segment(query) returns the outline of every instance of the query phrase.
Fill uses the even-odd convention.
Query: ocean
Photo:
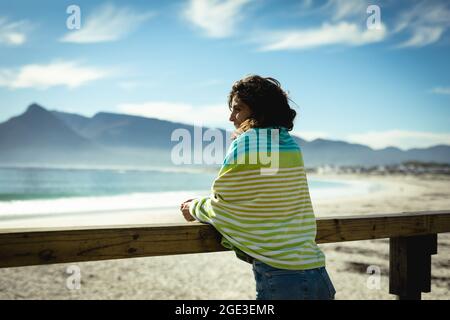
[[[22,226],[27,219],[87,216],[102,214],[102,219],[116,213],[137,211],[146,212],[146,217],[159,210],[172,210],[176,212],[181,202],[188,199],[208,195],[212,181],[216,177],[216,172],[186,170],[174,168],[161,168],[149,170],[123,169],[85,169],[43,168],[0,168],[0,229],[5,221],[9,227],[13,221],[17,221],[17,226]],[[313,179],[308,178],[309,187],[312,200],[323,198],[331,198],[343,195],[355,195],[367,193],[377,189],[375,185],[358,181],[332,180]]]

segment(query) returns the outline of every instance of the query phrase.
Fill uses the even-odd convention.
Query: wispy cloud
[[[371,132],[356,134],[349,134],[345,139],[346,141],[364,144],[376,149],[392,146],[400,148],[404,150],[412,148],[423,148],[441,144],[450,145],[450,134],[446,133],[416,132],[416,131],[389,130],[391,131],[383,131]]]
[[[62,42],[85,43],[107,42],[116,41],[124,37],[139,27],[143,23],[155,15],[155,12],[139,12],[133,9],[126,7],[117,7],[111,4],[106,4],[97,8],[86,18],[86,22],[81,24],[81,29],[68,32],[61,40]]]
[[[450,3],[445,1],[438,2],[436,1],[423,1],[405,11],[399,15],[397,24],[393,32],[404,32],[410,35],[408,39],[398,45],[399,48],[408,47],[421,47],[438,42],[446,31],[450,28]]]
[[[212,127],[223,127],[226,125],[229,114],[228,106],[224,104],[197,106],[185,103],[179,103],[163,101],[146,101],[148,102],[136,103],[125,103],[117,105],[117,110],[124,113],[129,114],[177,122]]]
[[[13,46],[18,46],[24,44],[27,40],[27,33],[31,25],[26,21],[21,21],[9,22],[7,18],[3,17],[0,17],[0,44],[3,44]]]
[[[328,10],[328,9],[332,11],[332,20],[336,21],[348,18],[358,17],[364,20],[367,16],[366,10],[369,4],[368,1],[362,0],[328,0],[328,2],[324,5],[324,9]]]
[[[360,46],[383,41],[388,35],[386,24],[380,22],[379,28],[368,29],[366,22],[369,15],[367,12],[369,2],[365,0],[329,0],[318,5],[312,1],[302,0],[299,5],[300,15],[316,16],[322,19],[322,23],[314,26],[298,28],[293,27],[277,30],[263,30],[251,37],[249,41],[259,44],[259,51],[303,50],[312,49],[320,47],[333,45],[348,46]]]
[[[324,23],[321,27],[308,29],[292,30],[268,32],[254,39],[262,44],[260,50],[265,51],[270,51],[294,49],[307,49],[330,45],[339,45],[358,46],[382,41],[386,36],[386,27],[382,24],[379,30],[374,29],[370,30],[353,23],[343,22],[335,24]]]
[[[193,25],[204,32],[206,36],[214,38],[223,38],[232,35],[238,22],[244,18],[244,7],[250,3],[250,0],[227,0],[223,1],[215,0],[190,0],[182,13],[182,16]]]
[[[450,87],[436,87],[431,90],[432,93],[439,94],[450,95]]]
[[[70,88],[76,88],[88,82],[102,78],[108,75],[108,72],[97,68],[82,66],[78,63],[73,61],[59,61],[44,65],[34,64],[25,65],[17,69],[0,69],[0,87],[6,87],[12,89],[28,88],[45,89],[56,86],[66,86]]]

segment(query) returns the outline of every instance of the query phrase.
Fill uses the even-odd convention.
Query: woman
[[[231,113],[229,120],[233,122],[237,130],[233,133],[233,139],[218,176],[215,180],[209,197],[188,200],[181,205],[181,211],[187,221],[198,221],[213,225],[222,235],[222,245],[235,251],[238,258],[253,264],[253,270],[256,282],[257,299],[334,299],[335,290],[325,268],[325,256],[315,243],[316,229],[316,222],[310,197],[301,151],[288,131],[292,130],[296,112],[289,107],[288,96],[276,79],[252,75],[237,81],[233,86],[228,98],[228,102]]]

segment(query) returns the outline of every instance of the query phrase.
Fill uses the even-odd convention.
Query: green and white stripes
[[[213,225],[223,236],[222,244],[231,249],[243,252],[269,265],[282,269],[303,270],[325,266],[325,256],[315,243],[316,231],[316,222],[309,192],[301,151],[285,128],[252,129],[239,136],[231,145],[221,169],[213,184],[210,197],[192,200],[189,209],[191,214],[199,221]],[[270,160],[276,156],[276,168],[266,161],[269,157],[260,154],[270,152]],[[271,168],[270,174],[260,172],[262,168]],[[277,139],[270,138],[275,130]],[[268,144],[261,148],[260,143]],[[247,162],[241,160],[247,158]]]

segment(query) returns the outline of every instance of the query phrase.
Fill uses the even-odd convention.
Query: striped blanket
[[[237,137],[231,144],[219,173],[213,184],[210,196],[193,200],[189,207],[190,214],[201,222],[213,225],[222,235],[222,245],[239,253],[242,252],[273,267],[284,269],[299,270],[318,268],[325,265],[325,256],[315,243],[316,231],[316,222],[309,192],[301,150],[285,127],[257,128],[249,130]]]

